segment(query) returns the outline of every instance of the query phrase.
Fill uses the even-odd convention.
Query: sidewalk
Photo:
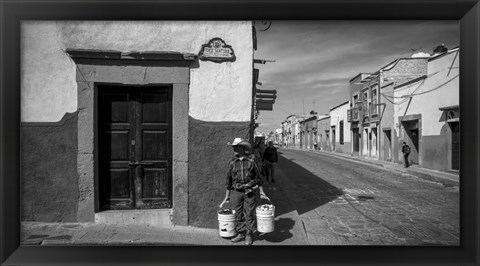
[[[420,167],[417,165],[411,165],[410,167],[406,168],[401,164],[378,160],[361,158],[350,154],[347,154],[332,152],[317,150],[300,149],[286,148],[281,149],[303,150],[302,151],[312,152],[344,159],[351,160],[363,163],[374,165],[405,174],[411,175],[426,180],[434,182],[440,183],[446,186],[457,187],[459,186],[459,174],[449,173],[441,171],[433,170]]]
[[[200,228],[188,226],[179,226],[165,227],[150,225],[118,225],[95,223],[56,223],[22,222],[20,240],[22,245],[217,245],[244,245],[244,242],[232,243],[229,239],[220,237],[218,228]],[[289,204],[281,187],[274,187],[267,183],[264,187],[266,193],[276,208],[275,226],[275,232],[261,235],[255,237],[253,245],[308,245],[307,239],[299,215]]]

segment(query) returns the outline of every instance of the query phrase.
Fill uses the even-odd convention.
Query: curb
[[[443,185],[452,187],[457,186],[459,186],[459,181],[455,180],[452,180],[445,178],[429,174],[419,172],[410,170],[407,169],[407,173],[411,175],[413,175],[419,178],[429,181],[440,183]]]
[[[389,167],[385,167],[383,163],[364,160],[354,157],[349,157],[341,155],[332,154],[331,152],[298,149],[294,149],[282,148],[284,149],[305,151],[313,153],[321,154],[342,159],[354,161],[374,165],[385,168],[385,169],[393,171],[400,173],[408,174],[425,180],[434,182],[439,183],[443,185],[452,187],[455,186],[459,186],[459,180],[452,180],[443,177],[417,171],[409,169],[406,169],[406,171],[402,171],[394,168]]]

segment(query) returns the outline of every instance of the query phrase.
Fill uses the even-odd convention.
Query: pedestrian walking
[[[235,229],[238,234],[230,241],[237,242],[245,240],[245,245],[252,245],[254,235],[257,231],[255,212],[259,199],[268,199],[263,190],[262,184],[263,184],[257,164],[255,162],[255,155],[245,153],[251,149],[250,143],[240,138],[235,138],[232,144],[229,143],[233,148],[235,156],[229,163],[226,181],[226,197],[220,205],[220,209],[225,204],[231,201],[236,213],[236,224]]]
[[[253,148],[253,153],[255,156],[255,160],[257,164],[257,165],[260,170],[262,177],[264,176],[263,165],[263,161],[262,163],[263,157],[263,155],[260,150],[260,140],[256,139]]]
[[[403,142],[402,148],[402,152],[404,157],[404,166],[405,168],[409,167],[409,163],[408,158],[409,155],[411,150],[410,151],[410,146],[405,143],[407,142]]]
[[[263,161],[265,166],[265,170],[266,180],[275,183],[275,170],[276,164],[278,161],[277,149],[273,146],[273,142],[269,140],[268,146],[265,150],[263,158]]]

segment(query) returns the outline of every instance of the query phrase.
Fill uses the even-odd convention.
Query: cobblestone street
[[[409,175],[399,173],[372,165],[363,164],[316,153],[296,150],[280,149],[276,186],[284,191],[291,205],[297,210],[305,231],[309,244],[316,245],[459,245],[459,188],[428,181]]]

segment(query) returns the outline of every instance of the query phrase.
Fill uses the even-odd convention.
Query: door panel
[[[171,119],[172,115],[171,110],[171,90],[151,90],[149,91],[143,91],[138,95],[139,113],[140,119],[138,119],[137,127],[141,133],[137,135],[141,145],[137,146],[136,160],[149,164],[141,167],[143,168],[142,175],[137,183],[141,183],[141,193],[137,193],[137,208],[164,208],[171,207],[171,171],[171,147],[172,143],[171,126]]]
[[[149,130],[143,132],[143,160],[153,161],[154,160],[167,160],[167,151],[168,151],[167,147],[168,143],[167,142],[168,136],[166,131],[153,131]]]
[[[99,92],[98,110],[99,150],[99,197],[101,210],[123,209],[166,208],[171,206],[171,169],[172,121],[171,87],[139,87],[109,86],[98,86]]]
[[[107,172],[109,178],[106,180],[110,180],[110,185],[106,189],[109,191],[112,198],[125,199],[129,199],[130,195],[130,177],[129,179],[130,174],[128,169],[112,169]]]

